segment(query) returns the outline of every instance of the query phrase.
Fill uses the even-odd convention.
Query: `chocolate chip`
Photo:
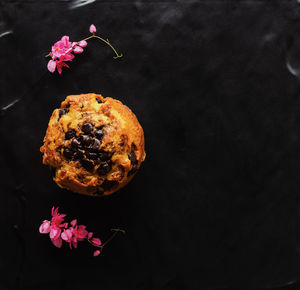
[[[101,144],[101,142],[96,138],[94,138],[93,141],[89,146],[89,148],[95,150],[99,148]]]
[[[118,182],[116,181],[105,180],[101,185],[101,186],[105,191],[110,189],[115,186],[118,185]]]
[[[104,175],[108,173],[111,169],[111,165],[107,162],[101,162],[97,171],[99,175]]]
[[[98,154],[97,153],[87,152],[86,151],[86,155],[88,159],[95,160],[98,158]]]
[[[86,159],[82,159],[81,161],[80,159],[80,162],[82,166],[83,167],[87,170],[89,170],[89,171],[93,169],[94,165],[93,165],[92,161]]]
[[[73,129],[68,130],[65,134],[65,139],[68,140],[74,137],[75,137],[76,133],[77,132]]]
[[[97,98],[96,97],[96,101],[99,103],[102,103],[101,99]]]
[[[84,146],[88,146],[93,143],[93,139],[90,137],[86,135],[81,135],[81,140],[80,140]]]
[[[81,128],[84,133],[86,134],[90,134],[93,130],[93,125],[90,123],[87,123],[83,124],[82,128]]]
[[[58,120],[64,115],[68,112],[68,109],[59,109],[59,115]]]
[[[110,154],[108,152],[102,151],[98,153],[98,158],[103,161],[106,161],[110,159]]]
[[[136,151],[137,149],[136,145],[134,144],[136,143],[132,143],[131,146],[132,151]]]
[[[79,150],[75,151],[75,152],[73,156],[73,159],[76,160],[80,160],[84,158],[84,156],[83,151]]]
[[[64,148],[63,153],[64,157],[68,159],[72,159],[73,157],[74,152],[68,148]]]
[[[131,151],[129,155],[128,156],[128,157],[132,164],[136,164],[137,162],[137,160],[136,155],[134,151]]]
[[[95,132],[95,136],[99,139],[101,139],[104,135],[104,134],[103,130],[98,128]]]
[[[73,139],[71,143],[71,147],[76,148],[80,146],[81,144],[80,139]]]

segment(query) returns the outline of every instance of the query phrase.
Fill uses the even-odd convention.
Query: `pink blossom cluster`
[[[70,222],[70,227],[67,222],[64,222],[64,217],[65,219],[66,214],[61,214],[58,212],[58,208],[53,207],[51,212],[52,216],[51,221],[45,220],[43,222],[39,228],[39,232],[43,234],[48,234],[52,242],[56,247],[61,248],[63,241],[69,244],[70,250],[72,247],[77,248],[77,243],[86,240],[94,246],[98,248],[98,249],[94,251],[93,255],[98,256],[103,246],[101,240],[98,238],[93,238],[93,232],[89,232],[86,230],[86,226],[77,224],[77,220],[75,219]]]
[[[52,46],[51,51],[49,54],[51,57],[47,65],[48,70],[53,73],[54,72],[56,68],[59,74],[63,73],[62,72],[62,68],[65,67],[69,68],[69,67],[65,62],[73,60],[75,56],[71,53],[81,53],[83,52],[83,48],[87,46],[87,42],[86,40],[82,40],[78,42],[72,42],[69,40],[69,36],[64,36]],[[96,27],[92,24],[89,30],[93,35],[96,31]]]

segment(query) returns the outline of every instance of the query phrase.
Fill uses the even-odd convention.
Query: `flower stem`
[[[101,249],[102,252],[103,247],[107,245],[108,243],[114,239],[114,238],[118,233],[119,232],[123,232],[121,233],[125,234],[125,230],[124,230],[117,228],[116,229],[112,229],[110,230],[115,232],[101,245],[95,247],[97,247]],[[87,238],[87,241],[93,245],[93,244],[92,240]]]
[[[124,55],[122,53],[120,54],[119,55],[115,48],[111,45],[108,39],[106,40],[102,38],[101,37],[94,34],[82,40],[86,40],[85,41],[90,39],[92,38],[96,38],[102,41],[106,44],[113,50],[116,55],[115,57],[114,55],[114,59],[120,58]]]
[[[111,229],[111,231],[115,231],[114,232],[108,240],[106,240],[102,246],[103,247],[109,243],[110,241],[114,239],[114,238],[118,233],[119,232],[123,232],[121,233],[125,234],[125,231],[120,229]]]

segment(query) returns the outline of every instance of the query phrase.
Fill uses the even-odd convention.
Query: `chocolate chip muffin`
[[[143,130],[136,117],[130,109],[119,101],[109,97],[105,98],[100,95],[89,93],[90,94],[72,95],[68,96],[61,104],[61,108],[54,110],[50,119],[43,145],[40,149],[43,154],[43,163],[50,166],[54,175],[53,179],[59,186],[81,194],[92,195],[109,195],[126,185],[134,176],[145,158]]]

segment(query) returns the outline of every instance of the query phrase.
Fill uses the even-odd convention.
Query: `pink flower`
[[[78,225],[80,226],[76,226],[74,230],[73,235],[78,239],[76,240],[81,241],[85,239],[88,234],[88,231],[86,230],[86,226],[82,225]]]
[[[94,34],[96,32],[96,28],[95,25],[91,24],[89,28],[90,33]]]
[[[58,208],[53,207],[51,213],[52,215],[51,224],[53,224],[60,227],[64,227],[64,224],[61,225],[61,224],[64,220],[64,216],[65,218],[66,214],[59,214],[58,211],[59,208],[57,207]]]
[[[94,250],[93,256],[98,256],[100,254],[100,250],[96,250],[95,252]]]
[[[45,220],[42,224],[39,229],[39,232],[43,234],[46,234],[50,232],[50,228],[51,224],[49,221]]]
[[[73,248],[77,248],[77,246],[78,242],[82,241],[87,237],[88,233],[88,232],[85,228],[87,227],[83,225],[77,225],[77,220],[73,220],[70,224],[74,227],[70,227],[69,230],[71,232],[66,233],[67,236],[68,234],[68,241],[71,249],[72,244],[75,247]],[[64,237],[66,237],[64,234],[62,237],[65,241]]]
[[[95,246],[100,246],[102,243],[100,239],[98,238],[93,238],[92,240],[92,244]]]
[[[62,57],[60,56],[64,56],[67,54],[71,52],[70,48],[72,48],[72,44],[73,43],[69,42],[69,37],[67,36],[63,36],[60,41],[58,41],[53,45],[51,51],[53,60],[54,59],[59,59]]]
[[[87,46],[87,42],[84,40],[80,41],[78,44],[80,45],[78,46],[85,47]]]
[[[88,239],[91,239],[93,235],[93,232],[89,232],[88,235]]]

